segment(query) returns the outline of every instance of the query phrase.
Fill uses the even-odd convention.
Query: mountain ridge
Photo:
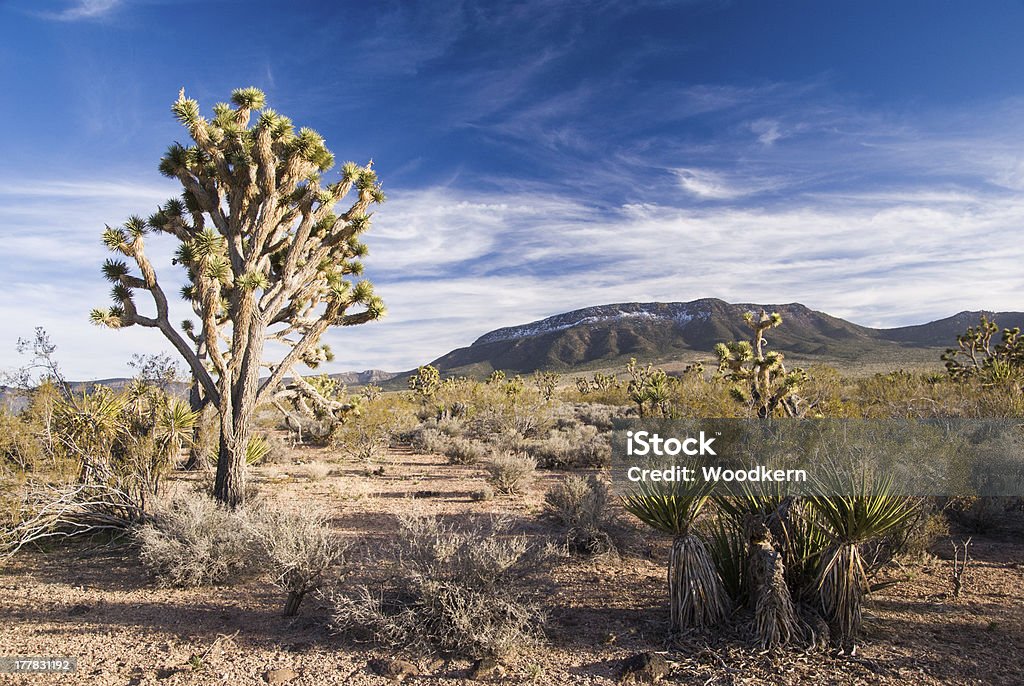
[[[630,356],[652,360],[663,360],[687,354],[712,353],[715,343],[749,338],[750,331],[741,317],[746,311],[777,311],[784,317],[782,326],[769,332],[768,338],[773,348],[792,354],[829,360],[858,360],[880,355],[882,359],[895,359],[902,350],[931,353],[937,366],[940,351],[955,345],[956,336],[977,323],[983,313],[1003,328],[1024,327],[1024,312],[963,311],[928,323],[889,328],[870,328],[810,308],[800,303],[770,304],[730,303],[714,297],[682,302],[632,302],[598,305],[564,312],[523,324],[500,328],[484,333],[468,346],[454,349],[429,363],[449,375],[457,373],[485,375],[495,368],[523,374],[543,369],[562,372],[598,364],[610,365]],[[328,374],[348,386],[358,386],[374,383],[396,388],[412,372],[373,369]],[[78,392],[94,385],[122,386],[128,379],[120,377],[72,383]]]
[[[748,311],[777,311],[783,316],[783,326],[771,331],[768,338],[775,349],[810,357],[854,361],[859,359],[899,357],[900,351],[934,351],[937,363],[939,352],[955,344],[956,335],[975,323],[983,312],[1003,327],[1024,326],[1024,312],[963,311],[952,316],[922,324],[890,328],[865,327],[797,303],[774,304],[730,303],[713,297],[684,302],[629,302],[594,306],[557,314],[529,323],[496,329],[477,338],[470,346],[455,349],[431,362],[442,371],[473,371],[486,374],[488,368],[525,373],[541,369],[562,371],[599,362],[612,363],[627,356],[664,359],[683,353],[710,353],[717,342],[748,338],[749,330],[741,316]]]

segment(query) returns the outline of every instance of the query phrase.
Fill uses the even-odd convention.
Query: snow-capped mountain
[[[810,309],[800,303],[778,304],[729,303],[709,297],[688,302],[623,303],[595,306],[559,314],[526,324],[497,329],[479,337],[472,345],[449,352],[431,364],[450,372],[485,373],[492,368],[524,373],[540,369],[564,371],[580,366],[618,362],[631,356],[649,360],[667,360],[687,352],[711,353],[715,343],[749,338],[750,331],[743,319],[744,312],[777,311],[783,316],[784,324],[767,335],[774,349],[822,359],[875,362],[900,358],[901,352],[917,350],[920,358],[937,360],[941,350],[955,344],[956,335],[978,321],[979,312],[966,312],[925,324],[889,329],[868,328]],[[1024,312],[989,313],[1001,327],[1024,326]]]

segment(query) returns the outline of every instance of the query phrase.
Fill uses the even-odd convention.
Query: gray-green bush
[[[252,520],[246,511],[229,509],[208,496],[196,493],[179,498],[170,504],[161,504],[156,508],[150,521],[135,530],[134,535],[139,546],[141,562],[161,585],[184,588],[228,583],[258,572],[260,558],[252,532]]]
[[[504,452],[494,456],[488,465],[488,481],[501,492],[510,495],[522,494],[534,480],[537,463],[533,458],[518,453]]]
[[[288,616],[295,615],[304,597],[314,591],[319,590],[325,576],[331,568],[342,561],[346,548],[330,530],[326,514],[306,511],[286,512],[267,511],[254,521],[253,532],[261,553],[270,569],[275,584],[287,593],[284,614]]]
[[[588,477],[570,475],[546,493],[545,500],[547,510],[564,528],[567,548],[574,554],[593,555],[620,551],[623,547],[625,527],[618,512],[614,507],[610,490],[606,484],[593,474]]]
[[[403,517],[390,571],[390,581],[382,586],[357,586],[348,591],[332,595],[332,630],[358,639],[369,640],[393,649],[425,653],[438,651],[471,657],[507,655],[536,644],[542,637],[544,616],[539,599],[531,597],[524,582],[531,576],[541,572],[550,554],[547,550],[530,547],[524,537],[510,534],[506,523],[494,522],[457,529],[432,517]]]

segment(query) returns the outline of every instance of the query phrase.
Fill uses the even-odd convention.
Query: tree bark
[[[226,436],[222,429],[220,440],[214,492],[214,497],[231,508],[236,508],[242,505],[245,499],[245,474],[246,468],[245,455],[250,433],[247,426],[242,430],[237,430],[243,427],[235,427],[235,431]]]
[[[299,591],[291,590],[288,594],[284,612],[285,616],[295,616],[305,595],[305,591]]]
[[[217,408],[210,403],[206,403],[200,410],[200,414],[193,431],[193,438],[189,453],[189,457],[183,469],[191,471],[208,469],[210,465],[212,451],[215,445],[217,426]]]

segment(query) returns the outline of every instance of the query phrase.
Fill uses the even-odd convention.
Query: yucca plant
[[[719,517],[709,531],[708,540],[708,548],[727,594],[734,604],[741,605],[747,602],[748,592],[746,581],[746,567],[748,558],[746,538],[741,527],[737,526],[731,519]]]
[[[115,394],[104,386],[91,394],[84,394],[79,398],[60,402],[55,406],[54,417],[55,434],[63,444],[62,448],[79,460],[79,481],[83,483],[93,478],[96,471],[105,471],[108,467],[114,445],[125,429],[124,415],[126,404],[125,398]]]
[[[178,457],[182,449],[190,443],[193,437],[193,430],[198,420],[199,413],[192,410],[187,402],[178,398],[170,398],[164,403],[156,411],[153,431],[154,437],[163,460],[169,465],[173,465],[174,460]]]
[[[908,497],[896,495],[893,480],[888,476],[874,476],[864,472],[851,478],[845,478],[834,472],[819,481],[817,491],[807,499],[826,532],[830,542],[820,559],[816,585],[822,608],[844,650],[852,650],[854,639],[860,629],[862,621],[862,600],[868,588],[868,578],[861,552],[861,545],[894,532],[907,525],[915,515],[917,505]]]
[[[250,437],[245,452],[245,461],[248,466],[253,466],[262,462],[271,451],[271,446],[269,442],[263,435],[256,434]]]
[[[827,531],[816,518],[814,510],[805,499],[797,499],[789,509],[783,538],[780,542],[785,559],[787,584],[796,600],[805,600],[813,596],[816,589],[816,579],[820,561],[830,542],[830,537]]]
[[[694,529],[694,522],[710,499],[712,484],[702,480],[689,481],[657,482],[640,481],[621,499],[625,509],[652,528],[673,536],[673,541],[668,570],[671,624],[672,630],[703,627],[718,623],[729,611],[730,602],[717,568],[704,541]]]

